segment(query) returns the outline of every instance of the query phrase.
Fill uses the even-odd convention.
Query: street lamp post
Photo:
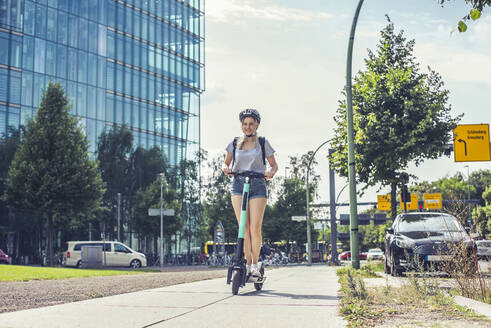
[[[159,173],[160,179],[160,240],[160,265],[161,271],[163,268],[163,185],[164,177],[165,177],[164,173]]]
[[[121,205],[121,193],[117,193],[117,207],[118,205],[117,212],[117,220],[118,224],[117,229],[118,241],[121,242],[120,225],[120,219],[121,215],[120,211]]]
[[[330,141],[331,140],[328,140],[324,142],[315,150],[310,159],[307,167],[306,178],[306,211],[307,233],[307,252],[308,266],[312,266],[311,251],[311,228],[310,223],[309,202],[309,176],[311,164],[315,156],[315,155],[319,149]]]
[[[353,20],[351,30],[349,41],[347,57],[346,91],[347,99],[347,127],[348,149],[348,175],[350,187],[349,189],[350,201],[350,241],[352,260],[352,266],[355,270],[360,268],[358,230],[357,204],[356,193],[356,186],[354,140],[353,112],[352,103],[352,57],[354,37],[358,18],[363,2],[363,0],[359,0]]]

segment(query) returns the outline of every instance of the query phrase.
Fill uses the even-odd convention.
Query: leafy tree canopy
[[[220,155],[210,160],[207,165],[207,169],[209,173],[207,178],[204,182],[203,188],[205,196],[203,200],[203,214],[206,225],[206,229],[208,233],[208,238],[212,239],[215,226],[220,219],[225,229],[225,237],[227,241],[236,241],[237,223],[233,207],[231,201],[231,197],[230,188],[231,178],[223,174],[221,170],[221,166],[225,158],[225,155]]]
[[[65,225],[75,218],[88,218],[100,209],[101,199],[104,192],[104,184],[98,171],[96,163],[89,159],[87,138],[80,127],[78,119],[70,114],[68,102],[63,89],[60,84],[54,84],[50,82],[44,94],[39,108],[33,120],[28,120],[23,142],[16,152],[13,160],[9,169],[5,193],[5,198],[9,206],[39,213],[46,219],[49,233],[49,257],[52,261],[53,250],[52,246],[53,236],[53,227]]]
[[[136,202],[134,226],[135,231],[144,235],[148,235],[156,237],[160,237],[160,216],[148,216],[148,208],[160,208],[161,182],[157,178],[149,187],[144,190],[139,190],[135,196]],[[175,190],[171,189],[166,181],[164,181],[162,187],[162,195],[163,201],[162,205],[164,209],[175,209],[175,216],[164,216],[163,219],[164,238],[169,238],[178,231],[181,226],[180,215],[181,205],[176,194]]]
[[[405,171],[409,163],[414,162],[417,166],[426,159],[435,159],[442,155],[445,146],[451,138],[451,133],[461,116],[453,118],[450,114],[451,106],[447,105],[448,93],[440,76],[429,68],[427,73],[422,73],[413,53],[415,41],[406,39],[402,31],[395,33],[393,24],[389,19],[389,23],[381,32],[381,37],[375,52],[368,50],[368,57],[365,61],[365,70],[359,72],[354,79],[353,98],[356,173],[358,181],[363,182],[368,186],[378,184],[391,185],[394,194],[393,198],[395,202],[395,189],[397,184],[407,182],[408,175]],[[348,176],[347,159],[348,150],[347,143],[346,100],[342,99],[339,104],[335,120],[337,125],[332,145],[335,150],[332,161],[335,170],[343,176]]]
[[[485,8],[491,6],[491,0],[464,0],[467,5],[468,3],[471,7],[470,11],[459,21],[457,25],[457,29],[461,32],[466,32],[467,28],[466,22],[471,21],[469,20],[475,21],[480,18]],[[448,3],[451,0],[440,0],[440,4]]]

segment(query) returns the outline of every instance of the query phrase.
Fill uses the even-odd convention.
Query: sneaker
[[[252,264],[251,268],[251,272],[252,276],[259,277],[261,276],[261,274],[259,270],[260,270],[260,266],[259,268],[258,264]]]
[[[251,265],[246,265],[246,275],[247,275],[251,274]]]

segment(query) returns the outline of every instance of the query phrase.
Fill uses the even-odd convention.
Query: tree
[[[0,195],[4,195],[5,185],[10,165],[12,161],[17,150],[21,144],[21,140],[23,131],[23,127],[21,130],[11,131],[10,135],[0,139]],[[6,205],[4,200],[0,198],[0,226],[8,226],[8,209]]]
[[[201,221],[201,210],[200,193],[201,185],[199,177],[199,167],[202,156],[199,152],[196,157],[199,161],[187,160],[182,160],[172,176],[175,178],[175,184],[182,206],[181,216],[185,225],[185,228],[183,236],[187,241],[188,261],[189,257],[191,248],[191,239],[198,231],[198,236],[202,235],[201,231],[204,227]]]
[[[122,205],[124,210],[125,216],[129,218],[128,222],[130,226],[129,229],[131,232],[133,227],[137,227],[135,220],[135,212],[137,201],[136,195],[138,191],[146,190],[155,180],[160,175],[158,174],[163,173],[168,181],[170,179],[167,162],[164,154],[158,146],[155,146],[148,150],[138,146],[129,156],[129,164],[130,168],[125,172],[123,170],[123,174],[130,182],[129,187],[126,191],[126,195],[122,200]]]
[[[483,10],[487,7],[491,6],[491,0],[465,0],[466,4],[470,4],[472,8],[458,23],[457,27],[460,32],[465,32],[467,29],[467,24],[464,22],[471,21],[469,20],[475,21],[481,17]],[[443,3],[448,2],[451,0],[440,0],[440,4],[445,4]]]
[[[129,199],[136,190],[132,186],[131,172],[132,168],[131,158],[133,147],[133,136],[130,130],[125,126],[120,127],[114,126],[109,131],[105,131],[98,137],[97,154],[97,159],[99,163],[99,168],[103,180],[106,184],[107,188],[103,197],[103,201],[106,211],[99,219],[105,223],[106,230],[111,238],[117,228],[116,216],[117,206],[117,194],[121,192],[123,201]],[[126,208],[123,203],[123,212],[125,207]]]
[[[275,241],[286,240],[288,246],[290,241],[295,241],[300,245],[306,242],[306,229],[305,222],[300,222],[292,221],[291,216],[304,216],[306,212],[306,189],[305,180],[307,163],[311,156],[312,152],[298,156],[290,156],[290,161],[289,166],[292,168],[290,177],[284,179],[279,187],[277,199],[273,206],[270,210],[266,210],[263,222],[264,237]],[[314,160],[311,170],[312,182],[310,185],[310,199],[315,199],[319,178],[315,173],[315,167],[316,163]],[[318,235],[311,222],[312,240],[316,240]]]
[[[158,146],[155,146],[148,150],[138,146],[130,155],[130,168],[128,172],[130,176],[131,184],[131,189],[134,190],[144,189],[153,183],[155,179],[160,173],[164,173],[167,179],[171,178],[168,173],[168,166],[166,158]]]
[[[98,171],[96,163],[89,158],[88,151],[88,140],[79,125],[78,119],[70,114],[70,107],[61,84],[54,84],[50,82],[44,93],[40,106],[33,120],[28,121],[23,143],[16,152],[8,173],[5,195],[6,200],[9,205],[16,208],[34,211],[41,214],[47,225],[48,237],[48,260],[50,265],[54,265],[53,254],[54,228],[72,224],[72,220],[86,218],[100,210],[101,201],[104,190],[104,184]]]
[[[160,236],[160,216],[148,216],[148,208],[160,208],[160,192],[161,184],[160,179],[156,179],[151,185],[144,190],[140,190],[136,192],[135,199],[136,206],[135,209],[135,223],[134,228],[140,235],[153,237],[155,245],[154,249],[157,249],[157,241]],[[181,226],[180,213],[181,207],[175,190],[171,188],[165,179],[162,186],[163,201],[162,206],[167,209],[175,209],[175,216],[165,216],[163,219],[163,226],[164,238],[169,238],[179,230]]]
[[[207,165],[207,170],[209,174],[203,185],[204,193],[205,196],[203,200],[203,215],[209,239],[211,239],[213,235],[216,223],[220,220],[224,226],[226,241],[229,242],[236,241],[237,223],[234,210],[231,201],[231,197],[230,188],[231,178],[223,174],[221,170],[221,166],[225,158],[225,155],[219,155],[211,160]]]
[[[475,209],[473,215],[474,221],[479,231],[482,236],[488,236],[491,232],[491,185],[486,188],[487,189],[483,192],[482,196],[485,201],[485,206],[479,207]]]
[[[24,211],[19,211],[13,208],[9,208],[6,203],[4,197],[0,197],[0,227],[16,233],[10,236],[12,239],[6,238],[0,239],[0,248],[6,251],[10,254],[14,262],[18,259],[19,254],[40,254],[35,251],[40,243],[39,238],[40,238],[42,227],[39,221],[39,217],[32,213],[24,213]],[[0,195],[4,195],[9,168],[16,152],[22,143],[24,131],[24,127],[22,125],[19,130],[9,129],[9,133],[6,134],[5,137],[0,139]]]
[[[353,92],[353,99],[355,142],[355,155],[357,180],[370,186],[380,183],[391,186],[392,214],[394,219],[396,212],[396,189],[398,184],[407,183],[409,176],[405,171],[409,163],[414,162],[417,166],[426,159],[436,159],[443,153],[445,145],[449,142],[452,131],[461,117],[452,118],[450,114],[451,106],[447,105],[448,93],[439,74],[429,68],[427,73],[422,73],[413,54],[414,40],[407,41],[401,30],[397,35],[394,31],[394,25],[389,19],[389,23],[381,32],[381,36],[376,52],[368,51],[368,57],[365,61],[366,69],[358,73],[354,79]],[[335,118],[337,126],[331,147],[335,149],[332,162],[335,170],[342,176],[348,176],[347,158],[346,101],[341,100]]]
[[[485,207],[485,199],[483,195],[487,187],[491,185],[491,170],[479,170],[471,173],[470,176],[470,183],[474,188],[474,192],[472,187],[471,190],[471,199],[480,199],[480,205]]]

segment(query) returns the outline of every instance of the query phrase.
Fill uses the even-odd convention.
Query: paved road
[[[346,326],[346,322],[337,315],[338,296],[337,291],[339,287],[335,273],[336,269],[323,265],[309,267],[299,266],[267,271],[267,280],[262,291],[256,292],[251,283],[239,291],[239,295],[232,296],[230,286],[225,284],[224,278],[197,282],[78,302],[10,313],[0,314],[0,327],[34,327],[38,328],[73,327],[191,327],[195,328],[200,327],[310,327],[336,328]]]

